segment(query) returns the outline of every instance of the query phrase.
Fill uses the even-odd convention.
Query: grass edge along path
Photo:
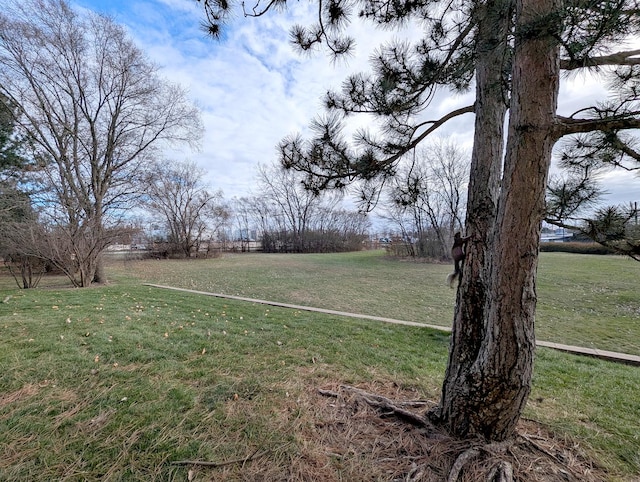
[[[143,285],[155,288],[179,291],[208,296],[262,304],[279,307],[348,317],[378,321],[389,323],[409,326],[429,328],[446,332],[450,332],[451,328],[435,325],[362,314],[352,313],[334,310],[311,307],[300,305],[277,302],[223,294],[169,286],[150,283],[143,283]],[[609,351],[537,340],[535,345],[575,354],[589,356],[597,358],[631,365],[640,366],[640,356]]]
[[[358,313],[447,327],[451,326],[456,294],[445,283],[450,266],[443,264],[391,259],[383,253],[358,252],[343,254],[280,254],[272,256],[260,253],[236,254],[213,259],[192,260],[142,261],[115,259],[108,265],[113,281],[150,283],[265,300]],[[637,282],[640,277],[640,263],[619,258],[590,255],[569,255],[557,256],[553,253],[542,253],[537,282],[536,338],[551,342],[631,354],[640,356],[640,309]]]

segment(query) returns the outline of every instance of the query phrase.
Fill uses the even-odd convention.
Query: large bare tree
[[[234,200],[233,209],[237,225],[242,239],[253,231],[262,244],[262,249],[267,252],[333,252],[357,250],[361,248],[370,224],[366,214],[346,208],[342,202],[342,197],[333,193],[313,193],[303,187],[301,174],[294,171],[285,170],[277,163],[258,166],[256,191],[254,195]]]
[[[258,188],[262,196],[270,202],[273,207],[273,211],[277,213],[276,222],[279,226],[277,231],[286,231],[290,233],[292,244],[291,251],[304,251],[305,235],[311,228],[311,224],[316,218],[321,207],[327,201],[323,197],[305,189],[297,172],[283,170],[280,166],[276,165],[261,165],[258,170]]]
[[[37,201],[42,208],[42,220],[55,235],[55,243],[66,255],[52,262],[67,263],[72,260],[73,266],[63,266],[76,286],[89,286],[92,282],[104,280],[100,262],[102,253],[118,230],[120,210],[126,207],[149,163],[167,143],[195,143],[201,134],[200,114],[190,103],[183,89],[164,80],[157,68],[131,40],[124,29],[109,18],[95,14],[80,14],[63,0],[7,0],[0,14],[0,91],[16,108],[16,128],[29,139],[33,158],[38,164],[31,181],[39,186],[42,194]]]
[[[301,173],[284,169],[278,164],[268,166],[260,165],[258,176],[258,192],[252,210],[258,225],[262,226],[262,243],[264,251],[325,252],[356,250],[360,249],[369,223],[366,214],[348,210],[341,205],[342,196],[331,193],[315,193],[304,188]]]

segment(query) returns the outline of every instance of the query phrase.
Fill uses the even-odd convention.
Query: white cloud
[[[208,180],[213,187],[223,189],[227,197],[246,195],[252,187],[257,163],[270,163],[276,158],[276,146],[282,138],[294,132],[305,132],[311,119],[321,112],[321,98],[329,90],[338,90],[348,74],[368,70],[368,62],[373,52],[383,43],[400,36],[396,31],[381,32],[357,21],[349,26],[349,34],[357,39],[356,56],[333,65],[322,51],[310,56],[297,55],[289,42],[289,29],[295,23],[307,25],[314,19],[313,3],[298,3],[286,13],[269,14],[257,19],[244,18],[239,13],[233,18],[220,42],[207,38],[201,27],[202,17],[201,5],[191,0],[75,0],[82,6],[108,13],[127,26],[133,37],[155,62],[162,66],[163,75],[189,89],[190,95],[202,110],[205,132],[200,151],[173,154],[194,161],[208,171]],[[594,77],[587,75],[570,77],[562,80],[560,112],[567,115],[584,106],[595,97],[606,95]],[[626,202],[640,198],[640,179],[628,175],[607,177],[612,202]],[[437,119],[450,110],[471,103],[474,94],[456,95],[444,92],[437,95],[427,115],[428,119]],[[437,135],[451,135],[464,147],[471,147],[474,115],[464,115],[445,126]],[[420,32],[415,27],[402,34],[409,39]],[[371,121],[365,118],[355,121],[360,127]]]
[[[602,179],[602,183],[606,188],[607,193],[603,198],[603,202],[608,205],[615,204],[622,204],[627,205],[633,202],[640,202],[640,177],[621,170],[616,170],[603,175]]]

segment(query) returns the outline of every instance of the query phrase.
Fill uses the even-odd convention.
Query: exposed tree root
[[[501,461],[491,469],[487,478],[487,482],[513,482],[513,468],[510,463],[505,461]]]
[[[413,426],[422,440],[420,453],[414,456],[401,479],[396,476],[393,480],[399,482],[437,481],[458,482],[482,481],[493,482],[600,480],[591,469],[593,465],[578,457],[565,457],[560,451],[548,450],[534,441],[525,433],[518,434],[514,439],[499,443],[487,443],[479,439],[463,440],[454,439],[443,432],[425,416],[428,409],[436,403],[422,400],[405,402],[398,402],[382,395],[354,387],[341,385],[337,390],[318,390],[321,395],[343,402],[330,405],[343,410],[351,410],[354,415],[360,416],[361,412],[357,405],[363,403],[376,411],[378,417],[396,425],[387,429],[403,432],[411,429],[402,429],[402,424]]]
[[[458,456],[451,469],[447,478],[447,482],[457,482],[459,478],[460,474],[463,469],[471,460],[476,458],[480,455],[480,451],[475,448],[471,448],[462,453]]]
[[[414,463],[411,469],[407,474],[403,482],[417,482],[422,480],[424,476],[425,470],[425,465],[418,466]]]

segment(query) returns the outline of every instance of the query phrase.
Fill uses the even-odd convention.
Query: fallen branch
[[[339,395],[338,393],[330,390],[318,389],[318,393],[321,395],[333,398],[337,398]]]
[[[245,464],[245,463],[256,459],[268,454],[271,450],[265,450],[260,452],[260,449],[257,449],[254,453],[249,456],[244,458],[240,458],[222,462],[203,461],[195,460],[189,460],[175,461],[170,464],[173,465],[195,465],[215,468],[220,467],[236,464]]]

